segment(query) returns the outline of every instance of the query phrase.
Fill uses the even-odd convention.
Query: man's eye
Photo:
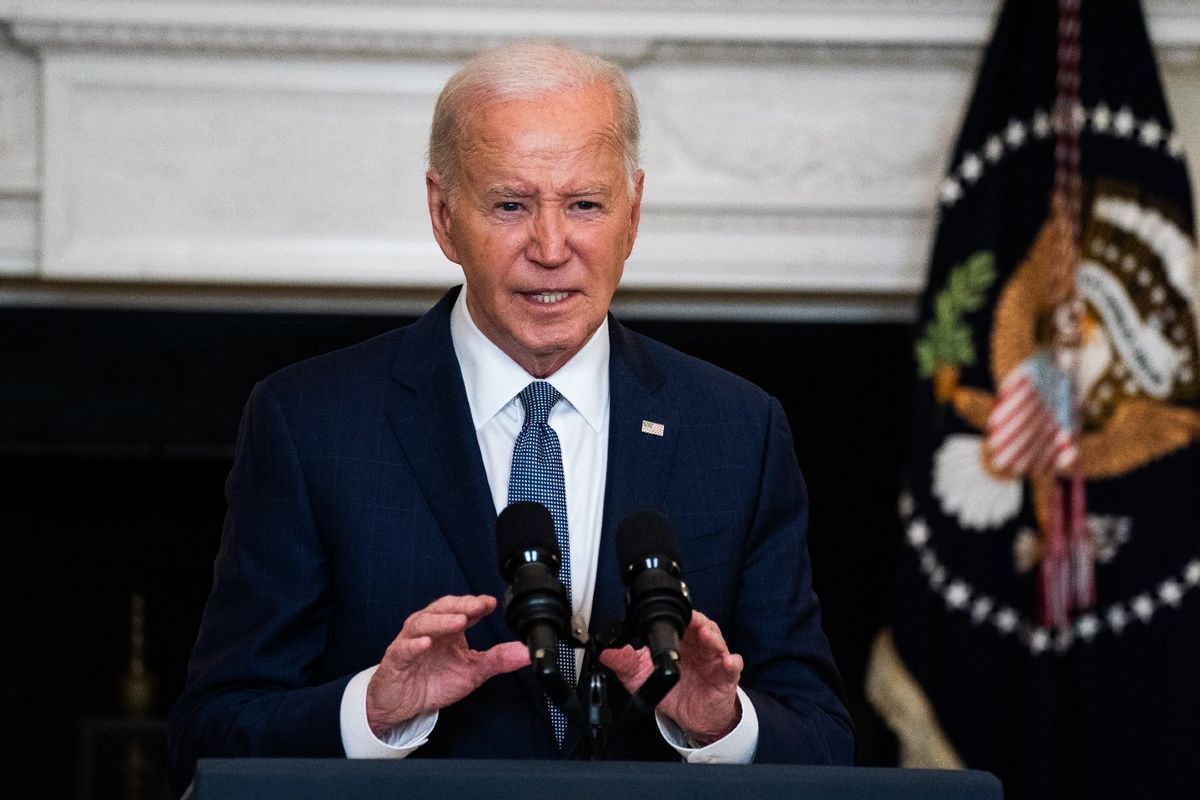
[[[576,208],[583,211],[588,211],[593,210],[599,207],[597,203],[593,201],[581,200],[576,202]]]
[[[521,206],[520,202],[510,201],[508,202],[503,202],[498,205],[498,209],[504,212],[515,212],[521,210]]]

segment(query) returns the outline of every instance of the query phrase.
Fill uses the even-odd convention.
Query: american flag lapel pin
[[[641,427],[641,432],[647,434],[660,437],[664,436],[665,428],[664,424],[647,420],[642,420]]]

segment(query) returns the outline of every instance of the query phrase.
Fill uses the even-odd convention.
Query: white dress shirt
[[[547,379],[562,396],[550,412],[549,423],[559,437],[562,450],[570,545],[572,623],[576,638],[585,639],[595,588],[607,468],[610,393],[608,323],[606,319],[580,351]],[[524,410],[517,395],[534,379],[481,332],[467,310],[468,290],[465,286],[451,312],[450,334],[461,371],[485,469],[497,514],[507,506],[513,446],[524,422]],[[367,724],[365,705],[367,685],[376,666],[357,674],[346,687],[341,706],[341,732],[348,757],[398,758],[408,755],[426,742],[437,721],[437,712],[422,714],[390,731],[383,741],[375,736]],[[758,737],[757,717],[749,698],[738,688],[743,717],[733,733],[703,748],[689,747],[681,730],[662,715],[658,715],[659,728],[666,740],[689,762],[747,763],[753,759]],[[577,675],[582,659],[582,650],[576,650]]]

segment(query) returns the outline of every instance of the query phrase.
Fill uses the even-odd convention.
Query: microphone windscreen
[[[555,533],[553,519],[545,506],[535,502],[523,501],[509,505],[499,513],[496,526],[497,550],[501,567],[523,550],[534,548],[550,552],[556,556],[561,557]]]
[[[623,568],[636,561],[649,556],[664,557],[672,561],[679,562],[679,557],[673,529],[667,517],[660,512],[652,510],[642,510],[629,515],[622,520],[617,529],[616,541],[619,563]]]

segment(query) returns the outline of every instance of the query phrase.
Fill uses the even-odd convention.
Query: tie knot
[[[547,424],[549,415],[552,408],[561,397],[560,393],[549,383],[545,381],[534,381],[527,385],[519,395],[525,412],[524,428],[534,424],[543,425]]]

